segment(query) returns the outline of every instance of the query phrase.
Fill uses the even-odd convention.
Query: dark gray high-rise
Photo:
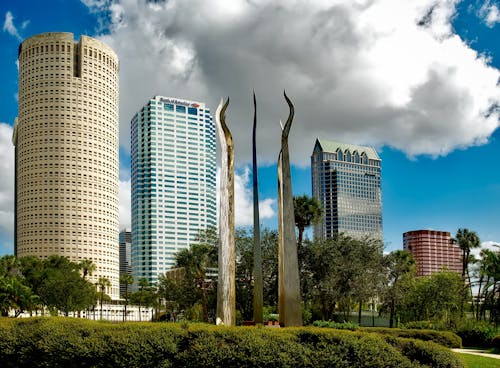
[[[323,209],[323,221],[314,227],[314,238],[328,238],[340,233],[357,238],[367,236],[382,240],[382,207],[381,184],[381,160],[373,148],[317,139],[314,148],[311,158],[312,186],[313,197],[319,201]]]

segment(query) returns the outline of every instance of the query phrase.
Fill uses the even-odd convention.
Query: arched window
[[[347,162],[351,162],[351,154],[349,150],[346,150],[345,153],[345,161]]]
[[[337,151],[337,158],[339,161],[343,161],[343,154],[341,150],[340,151],[340,147]]]
[[[368,160],[367,156],[365,152],[363,152],[361,156],[361,163],[366,165],[368,164]]]
[[[356,151],[354,151],[353,156],[353,162],[356,163],[360,163],[360,157],[358,152]]]

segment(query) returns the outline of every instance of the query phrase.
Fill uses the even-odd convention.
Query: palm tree
[[[299,248],[302,244],[304,229],[312,225],[310,224],[316,223],[321,220],[322,213],[322,209],[320,204],[315,198],[305,195],[294,197],[294,208],[295,224],[298,229],[298,244]]]
[[[214,266],[217,253],[217,249],[209,244],[200,244],[196,243],[191,245],[189,249],[184,249],[176,254],[177,267],[185,267],[185,277],[188,279],[192,278],[197,287],[200,288],[203,319],[206,323],[208,320],[208,314],[207,289],[208,285],[206,281],[206,272],[209,267]]]
[[[476,301],[476,318],[479,322],[482,316],[485,320],[485,311],[487,308],[488,304],[495,305],[494,300],[497,293],[497,285],[500,278],[500,251],[493,251],[489,249],[483,249],[481,251],[478,271],[479,275],[478,289]],[[482,299],[482,306],[479,304]],[[490,313],[490,319],[491,317],[493,313]],[[484,280],[484,288],[482,287]]]
[[[466,228],[459,228],[456,235],[456,240],[459,246],[462,251],[462,277],[468,276],[468,266],[470,262],[470,254],[471,250],[480,246],[480,240],[476,232],[467,230]]]
[[[149,286],[149,282],[148,279],[143,277],[144,278],[139,279],[139,320],[140,322],[142,317],[141,314],[141,309],[143,300],[144,290]]]
[[[394,324],[394,318],[396,314],[396,308],[397,302],[402,298],[402,291],[400,285],[405,275],[410,275],[415,272],[415,262],[411,254],[405,250],[396,250],[385,256],[385,261],[388,273],[388,286],[386,296],[386,301],[388,305],[389,311],[390,328],[392,328]]]
[[[103,307],[103,300],[105,299],[105,295],[107,296],[105,293],[106,289],[110,287],[111,283],[108,278],[104,277],[100,277],[97,284],[98,284],[99,289],[100,309],[100,318],[102,321]]]
[[[467,228],[460,228],[457,232],[456,237],[456,241],[458,245],[462,251],[462,278],[468,282],[471,298],[472,296],[472,286],[469,271],[469,264],[474,262],[474,257],[470,255],[471,250],[480,247],[480,240],[476,232],[468,230]],[[474,316],[474,302],[472,297],[471,309]]]
[[[83,259],[78,265],[78,266],[82,271],[82,277],[85,281],[87,276],[92,276],[93,273],[96,269],[96,265],[92,262],[94,261],[87,259]],[[81,311],[78,311],[78,316],[80,319],[81,315]]]
[[[126,285],[125,286],[125,290],[124,294],[125,302],[123,318],[123,321],[126,321],[127,311],[127,307],[129,300],[129,285],[132,285],[134,282],[134,277],[130,274],[126,273],[120,275],[120,284]]]
[[[96,269],[96,265],[92,262],[94,261],[87,259],[83,259],[79,264],[80,269],[81,269],[83,274],[82,276],[85,281],[86,279],[87,276],[92,276],[93,273]]]

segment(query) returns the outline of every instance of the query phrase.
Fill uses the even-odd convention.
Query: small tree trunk
[[[481,292],[483,277],[485,276],[481,275],[479,279],[478,285],[478,289],[476,301],[476,320],[479,321],[480,319],[480,304]]]
[[[203,279],[201,282],[201,294],[202,310],[203,320],[204,322],[208,322],[208,315],[207,298],[206,291],[205,282]]]
[[[362,302],[360,299],[359,303],[358,316],[358,325],[361,325],[362,309]]]
[[[475,306],[473,293],[472,289],[472,285],[469,270],[467,266],[466,276],[467,274],[468,284],[468,290],[470,294],[471,298],[471,312],[474,317],[475,314]]]
[[[372,301],[372,327],[375,327],[375,314],[374,316],[375,310],[375,303],[376,302]]]
[[[394,324],[395,306],[395,304],[394,299],[391,299],[390,306],[390,314],[389,323],[390,323],[389,327],[392,328],[393,328]]]
[[[303,238],[303,234],[305,229],[304,226],[298,226],[298,247],[300,247],[302,246]]]

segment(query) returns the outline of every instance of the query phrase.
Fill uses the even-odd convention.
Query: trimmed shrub
[[[403,354],[413,361],[423,365],[435,368],[456,368],[463,367],[463,363],[459,356],[453,353],[449,350],[440,345],[437,344],[430,341],[421,341],[410,339],[399,339],[399,344],[402,350]]]
[[[226,327],[201,324],[147,323],[124,323],[116,324],[67,318],[31,318],[19,320],[0,318],[0,359],[3,367],[85,368],[124,367],[130,368],[149,367],[202,367],[206,368],[255,367],[283,368],[288,367],[345,367],[370,368],[387,367],[416,368],[420,367],[457,368],[464,367],[453,359],[453,353],[437,344],[363,332],[310,327],[281,329],[257,327]]]
[[[471,321],[457,328],[456,334],[462,338],[462,342],[464,346],[469,347],[481,347],[485,348],[490,347],[492,339],[496,336],[496,329],[492,326],[488,324],[474,321]]]
[[[500,335],[498,335],[494,337],[491,342],[491,347],[494,348],[495,352],[498,353],[500,352]],[[0,346],[1,348],[1,344]]]
[[[462,339],[456,334],[449,331],[444,331],[424,330],[416,329],[416,330],[392,328],[363,327],[358,330],[364,332],[375,333],[397,337],[416,339],[424,341],[431,341],[433,342],[449,348],[458,348],[462,347]]]
[[[359,325],[354,323],[348,322],[338,323],[336,322],[319,320],[313,322],[313,326],[318,327],[340,329],[342,329],[354,331],[358,329],[359,329]]]
[[[441,325],[431,321],[411,321],[403,324],[401,327],[407,329],[417,329],[436,330],[441,330],[443,329]]]

